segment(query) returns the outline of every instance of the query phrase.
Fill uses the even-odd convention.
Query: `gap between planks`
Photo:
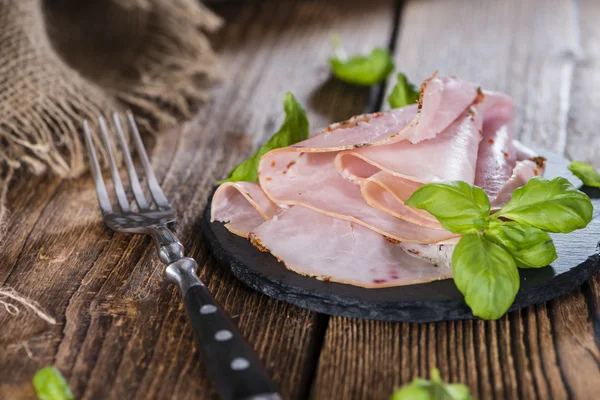
[[[317,314],[316,325],[313,335],[314,342],[311,354],[305,366],[305,376],[301,386],[301,391],[298,397],[300,399],[308,398],[312,397],[313,386],[316,381],[320,356],[329,324],[330,316],[326,314]],[[388,87],[391,83],[389,75],[384,81],[370,88],[368,99],[364,109],[364,113],[371,113],[376,112],[382,109]],[[397,39],[403,6],[405,0],[394,0],[394,11],[392,14],[392,27],[387,47],[393,57],[396,50]],[[396,73],[395,69],[392,74]]]

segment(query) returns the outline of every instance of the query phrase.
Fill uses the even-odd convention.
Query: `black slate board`
[[[205,237],[217,261],[248,286],[270,297],[321,313],[378,320],[413,322],[427,322],[474,318],[451,279],[422,284],[382,289],[369,289],[319,280],[299,275],[287,269],[270,254],[261,252],[252,246],[248,240],[231,234],[221,222],[210,223],[210,209],[211,197],[203,215],[202,227]],[[594,203],[594,219],[585,229],[564,235],[552,235],[559,257],[552,265],[541,269],[520,270],[521,286],[511,310],[517,309],[544,302],[571,291],[579,286],[600,268],[600,257],[598,240],[600,240],[600,219],[597,212],[600,208],[600,190],[584,188]],[[567,170],[568,162],[564,158],[544,151],[539,151],[548,159],[546,177],[564,176],[577,186],[582,183]]]

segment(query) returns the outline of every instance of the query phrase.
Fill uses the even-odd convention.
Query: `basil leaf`
[[[580,179],[581,179],[585,186],[594,187],[600,187],[600,174],[589,164],[582,162],[576,161],[572,161],[568,167],[569,170]]]
[[[368,56],[358,55],[347,59],[340,50],[336,49],[336,55],[329,60],[333,75],[344,82],[364,86],[369,86],[383,81],[394,69],[394,64],[389,50],[382,48],[375,48]]]
[[[504,223],[493,223],[485,232],[485,238],[490,241],[501,246],[512,255],[518,268],[535,268],[544,267],[556,260],[557,256],[555,247],[551,238],[547,233],[537,228],[521,224],[517,222],[508,222]]]
[[[257,150],[254,155],[234,168],[225,180],[219,181],[218,184],[226,182],[243,181],[254,182],[258,182],[258,165],[262,156],[269,151],[278,148],[289,146],[298,142],[308,139],[309,135],[309,125],[305,110],[302,106],[290,92],[287,92],[284,97],[284,108],[286,115],[285,120],[278,131],[270,138],[270,140]]]
[[[481,188],[470,185],[462,181],[447,182],[427,184],[416,190],[405,203],[406,205],[425,210],[437,218],[442,227],[454,233],[465,233],[476,232],[487,227],[490,208],[490,203],[486,194]]]
[[[435,400],[432,396],[427,388],[411,384],[396,390],[391,397],[391,400]]]
[[[441,380],[438,369],[434,368],[431,372],[431,381],[418,378],[414,379],[410,384],[404,386],[393,393],[391,400],[471,400],[469,389],[465,384],[446,384]]]
[[[445,389],[448,394],[452,400],[471,400],[470,391],[468,386],[464,384],[458,383],[453,384],[449,384],[445,385]]]
[[[416,86],[409,82],[405,75],[402,73],[398,73],[397,78],[397,82],[393,89],[388,98],[388,102],[391,108],[398,108],[413,104],[414,104],[419,100],[420,94],[420,90]]]
[[[58,369],[51,367],[45,367],[36,372],[32,382],[39,400],[73,400],[74,396],[66,381]]]
[[[550,232],[568,233],[586,226],[592,219],[593,206],[588,196],[574,187],[564,178],[560,177],[550,180],[538,177],[534,177],[525,185],[515,190],[510,201],[498,213],[494,214],[494,218],[503,217],[544,230]]]
[[[458,289],[464,294],[466,302],[476,317],[489,320],[501,318],[513,302],[518,291],[520,283],[518,271],[513,257],[500,246],[489,241],[479,234],[472,233],[463,236],[454,249],[452,260],[452,265],[454,276],[454,281]]]

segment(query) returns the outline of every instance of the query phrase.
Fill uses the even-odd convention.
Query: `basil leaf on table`
[[[413,104],[417,102],[420,96],[420,90],[416,86],[409,82],[404,73],[398,73],[397,78],[397,82],[392,91],[388,97],[388,102],[391,108],[398,108]]]
[[[595,170],[593,166],[587,163],[576,161],[572,161],[568,167],[569,170],[580,179],[581,179],[585,186],[594,187],[600,187],[600,174]]]
[[[363,86],[369,86],[383,81],[394,69],[394,64],[389,50],[382,48],[375,48],[368,56],[357,55],[347,59],[341,50],[336,49],[336,55],[329,60],[332,72],[335,77],[345,82]]]
[[[507,222],[501,223],[495,222],[486,230],[484,235],[486,239],[501,246],[513,256],[513,257],[518,268],[537,268],[544,267],[556,260],[557,256],[555,247],[551,238],[547,233],[537,228],[521,224],[517,222]]]
[[[568,233],[585,227],[592,219],[593,206],[588,196],[571,185],[567,179],[560,177],[550,180],[538,177],[534,177],[525,185],[515,190],[510,201],[498,213],[494,214],[494,218],[503,217],[550,232]]]
[[[46,367],[38,370],[32,381],[36,393],[39,400],[73,400],[74,396],[66,381],[58,369],[51,367]]]
[[[461,384],[447,384],[442,381],[438,370],[435,367],[431,372],[431,381],[418,378],[414,379],[411,383],[404,386],[396,390],[392,395],[390,400],[472,400],[468,386]]]
[[[514,300],[520,285],[519,273],[513,257],[502,247],[475,233],[470,233],[462,237],[454,250],[452,258],[452,266],[455,284],[464,296],[467,303],[475,316],[485,319],[497,319],[504,315]]]
[[[454,233],[464,234],[465,233],[476,232],[487,227],[490,208],[490,203],[487,194],[480,188],[461,181],[446,182],[427,184],[416,190],[405,203],[406,205],[425,210],[437,218],[442,227]]]
[[[229,182],[241,181],[258,182],[258,165],[262,156],[269,151],[278,148],[289,146],[309,138],[309,125],[305,110],[302,106],[290,92],[287,92],[284,97],[284,109],[286,116],[285,120],[278,131],[271,137],[269,141],[259,148],[254,155],[234,168],[225,180],[219,181],[218,184]]]

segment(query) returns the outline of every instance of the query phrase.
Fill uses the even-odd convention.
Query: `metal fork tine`
[[[132,113],[127,110],[126,114],[132,133],[137,152],[140,156],[141,162],[148,180],[149,187],[153,198],[158,207],[162,209],[170,209],[170,205],[163,192],[156,178],[144,146]]]
[[[134,165],[132,159],[128,146],[125,139],[122,127],[120,123],[119,114],[115,112],[113,115],[113,121],[116,129],[118,141],[123,153],[126,166],[130,181],[130,183],[134,196],[139,208],[143,210],[150,208],[145,197]]]
[[[129,202],[122,183],[117,165],[114,156],[111,145],[111,142],[109,137],[105,119],[101,115],[98,119],[103,142],[108,155],[109,167],[118,201],[120,207],[123,212],[129,212],[130,210]]]
[[[83,123],[85,140],[91,167],[92,174],[95,184],[99,204],[103,214],[111,213],[113,212],[109,197],[107,193],[96,154],[87,120],[84,120]]]

